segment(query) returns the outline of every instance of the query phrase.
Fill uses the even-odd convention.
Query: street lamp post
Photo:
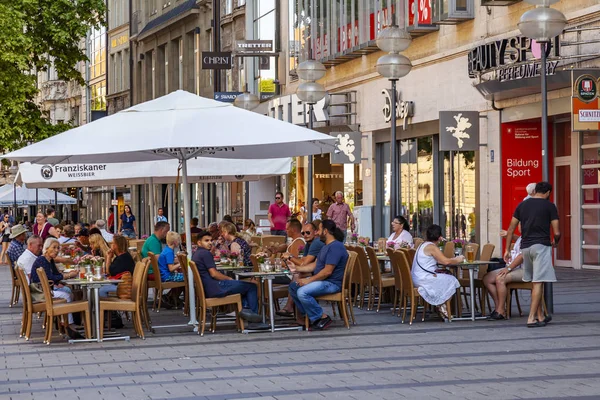
[[[307,60],[299,64],[297,71],[299,78],[305,81],[299,85],[296,93],[299,99],[309,105],[309,119],[308,128],[313,130],[313,113],[314,105],[325,97],[325,88],[320,84],[315,82],[325,76],[326,70],[324,66],[320,62],[313,60]],[[312,221],[313,176],[313,155],[308,156],[308,174],[307,197],[305,202],[305,206],[307,210],[308,223]]]
[[[548,123],[547,78],[546,64],[547,54],[547,44],[555,37],[562,33],[567,23],[567,19],[560,11],[548,7],[560,0],[524,0],[537,7],[526,12],[522,15],[518,24],[519,29],[523,35],[541,44],[541,69],[542,125],[542,175],[544,181],[549,181],[548,142]],[[544,283],[544,295],[547,308],[549,313],[553,313],[553,290],[552,283]]]
[[[412,68],[412,64],[408,58],[400,53],[408,48],[412,40],[410,34],[396,25],[395,14],[392,14],[392,25],[382,30],[379,34],[376,41],[378,48],[389,53],[379,58],[376,65],[377,72],[391,82],[391,166],[390,188],[391,190],[390,197],[390,219],[394,218],[400,208],[400,195],[396,137],[397,99],[396,82],[401,78],[407,75]]]

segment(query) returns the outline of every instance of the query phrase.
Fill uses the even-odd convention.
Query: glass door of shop
[[[583,132],[581,135],[581,197],[581,231],[582,239],[579,244],[582,250],[582,257],[581,264],[583,268],[594,269],[600,269],[600,132]]]
[[[578,267],[579,261],[579,251],[577,250],[580,246],[579,233],[579,217],[577,211],[577,205],[579,201],[577,169],[578,162],[577,157],[577,135],[572,135],[570,119],[554,122],[554,169],[553,198],[558,210],[560,230],[562,237],[554,251],[555,266],[566,267]]]

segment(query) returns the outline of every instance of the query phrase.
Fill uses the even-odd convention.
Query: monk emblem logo
[[[349,134],[337,134],[338,143],[337,141],[335,152],[339,154],[340,153],[345,154],[348,158],[350,162],[354,162],[356,158],[354,154],[355,149],[356,149],[354,140],[350,138]]]
[[[453,117],[456,122],[456,127],[446,127],[446,132],[452,132],[452,136],[456,138],[458,147],[460,149],[462,149],[464,144],[464,139],[470,139],[470,134],[466,131],[472,127],[472,123],[470,122],[469,118],[463,117],[462,112],[457,115],[453,116]]]
[[[41,167],[41,175],[44,179],[48,180],[52,178],[53,174],[53,172],[52,167],[48,165],[45,165]]]

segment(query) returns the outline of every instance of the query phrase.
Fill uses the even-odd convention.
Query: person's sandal
[[[542,327],[546,326],[546,323],[542,321],[536,320],[535,322],[531,323],[527,323],[527,327],[529,328],[533,328]]]
[[[552,320],[552,316],[548,314],[544,319],[543,322],[546,324],[550,323]]]
[[[283,317],[285,317],[289,318],[294,317],[294,312],[292,312],[284,310],[278,310],[277,312],[276,310],[276,315]]]

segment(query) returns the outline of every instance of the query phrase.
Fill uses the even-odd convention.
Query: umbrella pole
[[[184,213],[184,230],[186,238],[186,250],[188,258],[188,261],[191,260],[192,253],[191,234],[191,220],[190,197],[187,172],[187,160],[184,156],[182,160],[182,197]],[[188,262],[188,279],[189,293],[188,297],[189,299],[189,310],[190,318],[189,325],[197,325],[196,312],[195,295],[193,275]]]
[[[149,186],[149,200],[150,214],[149,212],[150,218],[150,228],[149,232],[153,232],[156,221],[154,214],[155,204],[155,193],[153,179],[151,176]]]

